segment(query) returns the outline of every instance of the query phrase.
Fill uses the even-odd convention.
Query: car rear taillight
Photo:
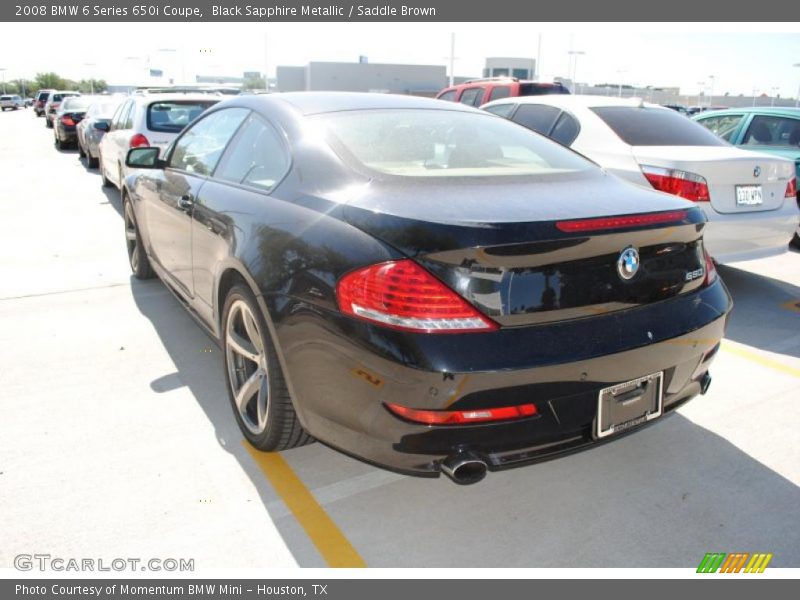
[[[654,189],[675,195],[693,201],[710,201],[710,197],[707,182],[702,176],[689,172],[673,169],[641,165],[642,172]]]
[[[337,284],[337,297],[341,311],[346,314],[389,327],[410,331],[429,333],[455,333],[496,330],[498,325],[482,314],[473,306],[423,268],[409,258],[372,265],[351,272],[342,277]]]
[[[468,410],[464,411],[426,410],[413,409],[398,405],[387,403],[386,407],[394,414],[410,421],[427,425],[454,425],[506,420],[535,416],[538,412],[536,405],[530,404],[497,408]]]
[[[785,193],[785,198],[795,198],[797,195],[797,182],[796,178],[792,178],[788,183]]]
[[[621,229],[659,224],[676,223],[684,221],[689,213],[685,210],[651,213],[584,219],[557,222],[556,227],[561,231],[571,233],[603,230],[610,229]]]
[[[64,125],[69,126],[75,126],[75,122],[69,115],[65,115],[61,117],[61,121]]]
[[[129,142],[129,148],[146,147],[150,146],[148,139],[142,133],[137,133],[132,136]]]
[[[714,262],[710,256],[704,248],[703,250],[705,258],[705,272],[704,286],[708,286],[716,281],[718,274]]]

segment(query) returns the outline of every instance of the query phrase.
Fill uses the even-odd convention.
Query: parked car
[[[58,149],[64,149],[69,146],[77,145],[77,126],[82,120],[90,104],[95,101],[95,97],[88,96],[65,97],[60,104],[53,119],[54,125],[54,140],[55,144]]]
[[[24,102],[22,98],[18,95],[2,95],[0,98],[0,108],[4,112],[7,110],[16,110],[20,108],[24,108]]]
[[[52,128],[54,124],[55,115],[61,102],[68,97],[80,96],[80,92],[72,91],[54,91],[49,94],[44,110],[45,118],[45,124],[47,128]]]
[[[705,237],[706,246],[716,261],[723,263],[759,258],[785,252],[800,217],[795,199],[796,183],[793,163],[774,156],[747,152],[729,145],[695,122],[667,108],[645,103],[638,99],[623,99],[598,96],[544,96],[536,98],[509,99],[488,104],[484,108],[552,138],[594,160],[609,172],[637,185],[675,194],[693,201],[704,210],[709,221]]]
[[[29,97],[24,99],[24,106],[25,108],[33,106],[34,100],[33,98]]]
[[[443,472],[458,483],[478,482],[486,472],[552,457],[630,432],[705,391],[711,380],[707,370],[721,339],[731,301],[702,245],[706,217],[699,207],[682,199],[622,183],[584,158],[536,134],[473,108],[410,96],[309,92],[235,97],[212,108],[186,128],[162,157],[156,147],[128,150],[127,166],[138,170],[124,181],[122,194],[126,244],[133,274],[140,279],[158,275],[221,344],[228,395],[244,437],[259,450],[282,450],[317,439],[351,455],[406,473],[434,477]]]
[[[125,164],[125,157],[128,150],[135,147],[151,146],[163,151],[179,133],[205,110],[221,100],[221,95],[202,93],[185,94],[175,93],[167,94],[147,94],[130,96],[118,108],[107,128],[101,121],[94,126],[101,130],[108,129],[99,146],[99,166],[104,186],[113,185],[121,189],[124,178],[129,172]]]
[[[86,158],[88,168],[97,168],[99,164],[99,144],[110,124],[114,113],[124,100],[122,96],[100,96],[88,108],[83,118],[77,125],[77,144],[80,158]],[[102,124],[100,128],[94,126],[97,122]]]
[[[684,115],[688,115],[688,110],[686,106],[677,104],[663,104],[662,106],[673,110],[679,113]]]
[[[45,113],[45,106],[51,92],[53,92],[56,90],[47,89],[37,90],[35,97],[34,105],[34,110],[37,117],[42,117]]]
[[[548,83],[528,81],[510,77],[476,79],[444,89],[435,97],[440,100],[451,101],[477,107],[494,100],[509,97],[546,95],[553,94],[570,94],[569,90],[560,83]]]
[[[726,141],[743,149],[767,153],[794,161],[796,176],[800,180],[800,108],[747,107],[720,111],[710,111],[697,116],[695,120]],[[800,224],[791,243],[800,249]],[[797,199],[800,207],[800,192],[798,192]]]

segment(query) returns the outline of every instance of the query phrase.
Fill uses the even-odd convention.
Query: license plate
[[[663,372],[659,372],[600,390],[599,394],[595,434],[596,438],[602,438],[619,433],[658,417],[662,414],[663,390]]]
[[[763,203],[762,185],[740,185],[736,187],[736,196],[737,206],[755,206],[764,204]]]

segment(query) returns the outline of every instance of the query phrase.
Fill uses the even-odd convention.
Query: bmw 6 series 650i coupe
[[[161,156],[155,147],[129,150],[126,165],[138,169],[123,184],[126,237],[132,270],[139,279],[157,274],[220,343],[231,404],[245,438],[259,450],[282,450],[316,439],[353,456],[401,472],[434,477],[443,472],[458,483],[472,483],[494,470],[550,458],[620,436],[664,415],[707,388],[709,365],[722,337],[732,301],[703,248],[704,212],[683,199],[625,184],[573,152],[515,124],[469,107],[422,98],[346,93],[297,93],[232,98],[204,112]]]

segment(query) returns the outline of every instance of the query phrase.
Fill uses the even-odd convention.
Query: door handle
[[[180,208],[187,210],[191,209],[194,204],[194,196],[191,194],[186,194],[180,197],[178,204],[179,204]]]

